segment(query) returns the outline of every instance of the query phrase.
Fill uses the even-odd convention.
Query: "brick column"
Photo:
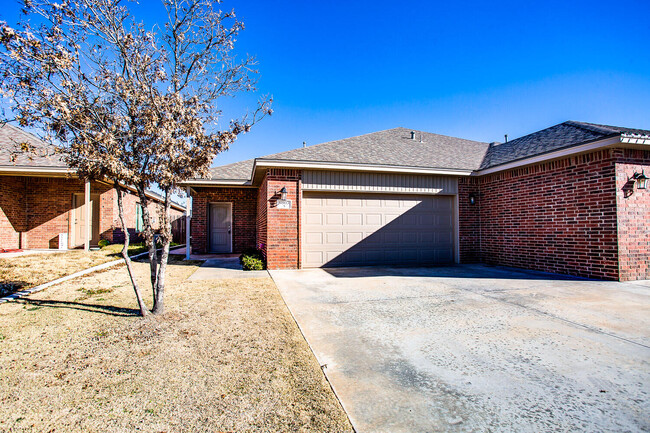
[[[266,248],[267,268],[272,269],[300,269],[300,217],[301,195],[301,171],[285,169],[268,169],[264,184],[265,188],[260,188],[260,194],[266,194]],[[277,209],[277,201],[280,197],[280,190],[284,187],[287,191],[287,199],[292,201],[292,209]]]

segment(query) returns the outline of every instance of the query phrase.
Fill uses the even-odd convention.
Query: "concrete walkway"
[[[206,259],[200,268],[193,273],[188,280],[232,279],[235,278],[262,278],[270,276],[266,270],[260,271],[245,271],[243,270],[238,257],[233,257],[229,258]]]
[[[318,269],[291,271],[269,271],[358,432],[575,432],[631,432],[650,431],[650,288],[640,284],[565,279],[548,274],[475,266],[439,268],[401,269],[396,268]]]

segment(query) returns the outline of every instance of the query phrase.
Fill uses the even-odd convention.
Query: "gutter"
[[[319,162],[313,161],[294,161],[257,158],[254,162],[252,175],[254,175],[257,168],[270,167],[295,168],[329,170],[362,171],[383,172],[411,173],[462,176],[470,176],[474,170],[464,169],[431,168],[423,167],[381,165],[354,163]]]
[[[63,176],[64,175],[74,174],[75,170],[65,167],[43,167],[33,168],[29,166],[15,166],[0,166],[0,173],[5,174],[12,174],[19,175],[23,174],[36,175],[46,176],[59,175]]]

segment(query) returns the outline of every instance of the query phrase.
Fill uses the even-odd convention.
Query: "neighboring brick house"
[[[85,241],[85,183],[74,176],[74,171],[68,168],[62,160],[52,152],[52,148],[34,136],[9,124],[0,127],[0,249],[34,249],[59,248],[59,234],[66,234],[69,248],[84,246]],[[91,245],[96,245],[101,238],[112,242],[123,242],[124,237],[118,215],[116,190],[107,182],[89,182],[91,203]],[[139,200],[133,192],[124,195],[125,216],[130,233],[137,240],[140,208]],[[155,216],[156,225],[159,221],[158,212],[161,207],[161,197],[151,192],[152,201],[149,206],[150,213]],[[184,215],[184,209],[174,203],[172,210],[172,219],[176,220]],[[36,152],[20,153],[20,143],[29,143]],[[173,225],[179,228],[183,225],[179,222]]]
[[[384,265],[422,265],[481,262],[603,279],[633,280],[650,278],[650,189],[639,189],[634,174],[650,174],[650,131],[569,121],[505,143],[485,143],[398,128],[311,146],[211,169],[212,178],[188,181],[193,203],[191,230],[193,251],[235,253],[254,246],[264,251],[269,269],[289,269],[313,267]]]

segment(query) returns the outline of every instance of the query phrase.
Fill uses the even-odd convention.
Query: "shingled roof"
[[[595,141],[624,134],[644,136],[650,136],[650,131],[637,129],[572,121],[568,121],[513,140],[505,143],[492,146],[487,153],[480,168],[485,169],[508,163],[522,159]]]
[[[257,158],[258,161],[355,164],[434,169],[477,171],[528,158],[616,136],[627,135],[650,139],[650,131],[639,129],[572,121],[568,121],[513,140],[506,143],[491,145],[487,143],[468,140],[419,131],[414,131],[416,139],[411,139],[411,130],[406,128],[396,128],[292,150]],[[255,160],[251,159],[237,163],[211,168],[212,180],[250,180]]]
[[[340,163],[435,169],[444,169],[475,170],[479,168],[489,147],[488,143],[480,142],[419,131],[414,131],[416,139],[411,139],[411,130],[400,127],[297,149],[257,158],[263,160],[301,162]],[[254,159],[211,169],[212,179],[250,179]]]
[[[56,153],[54,147],[44,142],[35,136],[19,128],[9,124],[5,124],[0,127],[0,166],[27,167],[68,168],[67,164],[63,161],[60,155]],[[21,145],[25,142],[32,150],[28,152],[21,151]]]

